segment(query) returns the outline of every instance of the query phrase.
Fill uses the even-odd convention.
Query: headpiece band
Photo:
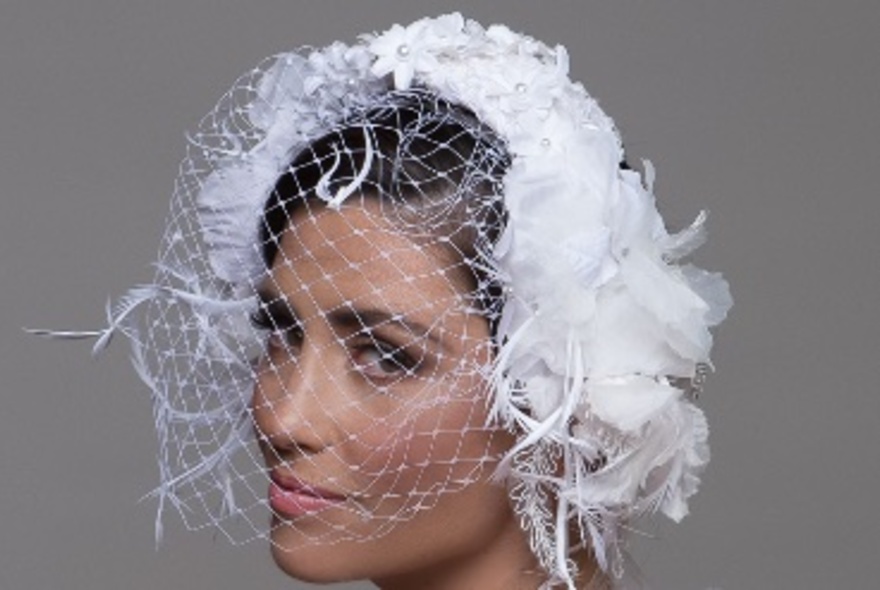
[[[507,225],[491,253],[490,278],[503,287],[504,303],[496,334],[497,353],[490,374],[494,389],[489,419],[517,433],[517,442],[501,463],[496,476],[509,482],[513,503],[537,557],[555,581],[573,584],[568,523],[576,523],[604,569],[613,569],[620,526],[638,514],[658,509],[676,521],[684,516],[708,457],[706,419],[688,395],[701,389],[712,340],[709,328],[723,320],[732,300],[721,276],[676,262],[702,242],[704,214],[679,234],[668,234],[652,196],[653,169],[647,162],[644,182],[638,172],[621,168],[623,146],[612,121],[580,84],[568,79],[568,53],[497,25],[486,28],[455,13],[363,36],[358,43],[279,55],[235,86],[245,98],[231,92],[191,138],[190,155],[180,171],[196,203],[178,203],[180,210],[197,209],[193,231],[205,246],[207,263],[173,254],[175,244],[188,236],[175,233],[167,236],[155,285],[136,292],[110,315],[111,329],[122,328],[132,337],[142,376],[155,393],[160,438],[179,423],[227,423],[228,437],[215,452],[179,471],[163,440],[161,499],[180,505],[180,485],[211,475],[222,481],[232,452],[246,442],[246,403],[232,393],[214,411],[189,414],[169,403],[169,382],[162,376],[174,363],[156,370],[141,360],[152,343],[126,318],[133,304],[150,299],[160,317],[171,301],[184,301],[203,322],[200,339],[186,346],[229,361],[227,387],[247,389],[249,370],[240,343],[247,338],[239,325],[215,321],[217,308],[253,306],[253,286],[267,270],[258,250],[260,215],[277,180],[299,151],[356,111],[380,103],[389,92],[423,88],[468,109],[503,140],[512,162],[502,182]],[[333,166],[317,187],[317,196],[336,209],[358,189],[373,159],[368,152],[360,174],[340,190],[330,191]],[[230,490],[224,506],[233,513],[236,504]]]

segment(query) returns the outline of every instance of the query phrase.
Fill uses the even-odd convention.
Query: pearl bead
[[[546,148],[550,147],[551,143],[551,142],[549,138],[543,138],[540,143],[542,147]]]
[[[399,56],[404,58],[408,57],[410,53],[410,49],[408,45],[404,44],[403,44],[398,47],[397,52]]]
[[[521,93],[521,94],[526,92],[528,88],[526,84],[524,83],[519,83],[515,86],[515,90],[519,93]]]

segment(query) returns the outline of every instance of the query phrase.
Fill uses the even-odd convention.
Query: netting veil
[[[572,550],[588,544],[604,570],[615,570],[621,528],[637,514],[658,510],[677,520],[684,516],[708,457],[706,420],[693,399],[710,364],[710,327],[722,321],[731,302],[722,277],[680,261],[702,241],[704,214],[680,233],[668,233],[654,203],[650,164],[644,177],[622,165],[623,150],[614,124],[580,85],[568,79],[568,54],[501,26],[484,27],[455,13],[321,48],[275,55],[241,77],[192,134],[179,174],[153,284],[134,289],[111,308],[98,348],[117,330],[131,338],[136,368],[154,395],[161,482],[155,491],[160,513],[173,506],[190,528],[216,527],[236,542],[271,536],[273,527],[297,527],[299,511],[312,520],[298,532],[302,544],[373,540],[435,505],[446,495],[489,480],[504,488],[550,582],[573,584]],[[317,506],[299,506],[285,493],[291,487],[313,492]]]

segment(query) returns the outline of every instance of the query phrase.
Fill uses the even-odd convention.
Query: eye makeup
[[[445,348],[442,340],[425,325],[408,319],[402,314],[376,309],[360,309],[349,306],[342,306],[321,316],[321,321],[325,321],[334,335],[337,344],[346,352],[354,370],[375,385],[384,385],[417,375],[436,365],[436,360],[430,353],[429,348]],[[286,352],[293,354],[299,350],[307,336],[305,324],[298,316],[290,303],[272,290],[265,289],[258,292],[259,306],[250,316],[250,321],[254,328],[268,333],[267,342],[269,352]],[[437,355],[443,355],[438,349]]]

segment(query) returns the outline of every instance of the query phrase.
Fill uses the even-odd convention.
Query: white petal
[[[654,416],[663,410],[665,406],[680,396],[681,392],[675,388],[646,377],[637,376],[616,380],[606,380],[588,385],[591,410],[602,420],[625,432],[634,432]]]

